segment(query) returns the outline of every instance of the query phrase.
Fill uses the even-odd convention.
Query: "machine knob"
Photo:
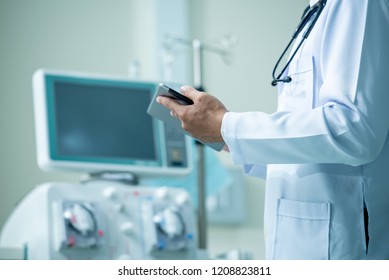
[[[188,203],[189,201],[189,197],[188,193],[184,192],[179,193],[176,197],[175,200],[177,204],[177,205],[182,206]]]
[[[105,198],[113,200],[113,199],[117,198],[117,191],[115,187],[109,187],[103,190],[103,195]]]
[[[128,235],[132,234],[134,230],[134,226],[133,223],[129,222],[124,222],[126,223],[123,223],[120,227],[121,232],[127,235]]]
[[[154,223],[156,224],[161,231],[163,233],[169,238],[174,238],[179,237],[183,235],[185,231],[185,225],[181,215],[180,214],[178,209],[174,207],[167,207],[161,211],[156,214],[153,218]]]
[[[95,217],[93,211],[86,204],[78,203],[74,203],[68,207],[64,212],[64,217],[68,222],[71,227],[77,232],[83,236],[89,236],[94,233],[97,229],[97,225]]]
[[[164,187],[160,187],[162,188],[157,189],[155,193],[156,198],[161,199],[166,199],[168,196],[168,188]]]

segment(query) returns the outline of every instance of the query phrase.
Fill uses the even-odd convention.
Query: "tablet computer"
[[[187,97],[182,94],[175,88],[162,83],[160,83],[157,87],[156,91],[148,108],[147,112],[152,116],[166,123],[175,129],[175,130],[180,131],[189,135],[186,131],[182,129],[181,123],[178,119],[172,116],[169,109],[162,105],[157,102],[156,100],[158,96],[166,96],[173,99],[177,102],[183,105],[189,105],[187,106],[193,105],[193,101]],[[222,150],[225,144],[224,142],[207,143],[199,140],[198,141],[204,144],[217,151]]]

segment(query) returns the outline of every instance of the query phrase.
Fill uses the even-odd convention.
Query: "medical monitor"
[[[38,70],[33,77],[33,87],[38,166],[43,170],[68,171],[87,173],[103,172],[108,171],[130,172],[140,176],[183,175],[188,174],[191,169],[191,140],[182,133],[174,130],[147,114],[147,108],[157,87],[156,83],[133,81],[119,78],[44,70]]]

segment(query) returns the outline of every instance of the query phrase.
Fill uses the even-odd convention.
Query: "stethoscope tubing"
[[[305,10],[302,19],[298,25],[291,39],[277,61],[272,73],[273,80],[271,84],[272,86],[276,86],[279,82],[290,83],[293,79],[289,76],[287,76],[281,79],[281,78],[299,50],[305,41],[309,36],[325,6],[327,1],[325,0],[321,0],[313,6]],[[286,64],[282,69],[279,75],[276,78],[276,71],[281,61],[292,44],[297,38],[301,32],[304,28],[310,21],[312,23],[308,27],[304,33],[300,42],[288,60]]]

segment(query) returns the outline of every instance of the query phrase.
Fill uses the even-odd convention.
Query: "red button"
[[[75,240],[74,236],[70,236],[68,241],[69,247],[73,247],[75,244]]]

